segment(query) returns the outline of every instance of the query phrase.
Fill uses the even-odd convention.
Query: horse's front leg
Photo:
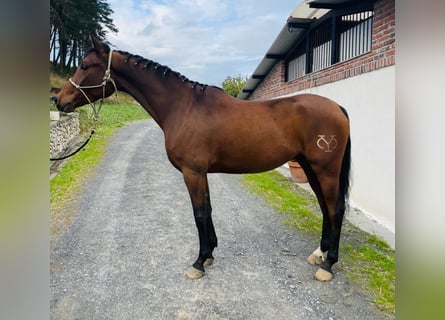
[[[196,225],[198,230],[200,250],[199,251],[198,257],[194,264],[187,270],[186,275],[188,278],[195,279],[201,278],[205,275],[205,271],[204,267],[212,264],[214,259],[212,253],[217,244],[217,240],[213,224],[211,218],[211,208],[208,190],[208,183],[206,174],[202,174],[186,169],[183,172],[185,182],[190,195]]]

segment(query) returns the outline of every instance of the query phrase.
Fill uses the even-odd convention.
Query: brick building
[[[304,93],[314,93],[331,98],[347,109],[351,120],[351,127],[353,170],[353,183],[351,191],[351,204],[382,224],[393,233],[395,228],[395,46],[395,0],[305,0],[294,9],[281,31],[247,82],[238,98],[243,99],[270,99]]]

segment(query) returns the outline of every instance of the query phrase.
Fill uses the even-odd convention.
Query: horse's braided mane
[[[190,83],[192,88],[199,86],[201,87],[201,91],[204,91],[208,85],[204,84],[194,81],[189,80],[188,78],[176,71],[174,71],[167,66],[154,61],[143,57],[138,55],[135,55],[125,51],[117,50],[116,52],[126,56],[125,61],[128,64],[131,59],[135,60],[133,64],[137,66],[142,63],[143,65],[143,69],[151,69],[158,70],[158,69],[162,71],[162,77],[167,77],[168,74],[171,74],[179,78],[183,82]],[[214,86],[210,87],[216,88],[222,90],[221,88]]]

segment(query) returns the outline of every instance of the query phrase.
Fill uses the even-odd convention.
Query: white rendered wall
[[[350,198],[352,206],[359,209],[394,233],[395,229],[395,65],[335,82],[305,90],[297,93],[313,93],[327,97],[335,101],[347,110],[350,118],[352,150],[352,175],[353,179]]]

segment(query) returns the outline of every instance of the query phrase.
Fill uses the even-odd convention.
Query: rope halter
[[[88,102],[92,108],[94,113],[94,117],[95,121],[98,121],[99,113],[105,98],[105,88],[108,82],[111,82],[114,88],[114,92],[117,97],[117,88],[115,82],[111,77],[111,66],[112,54],[113,50],[110,49],[107,68],[104,75],[102,83],[97,85],[85,86],[81,86],[78,84],[76,84],[72,78],[69,78],[69,82],[84,95]],[[100,101],[98,109],[96,109],[95,103],[91,101],[83,89],[89,89],[100,88],[101,86],[103,89],[103,95]]]

